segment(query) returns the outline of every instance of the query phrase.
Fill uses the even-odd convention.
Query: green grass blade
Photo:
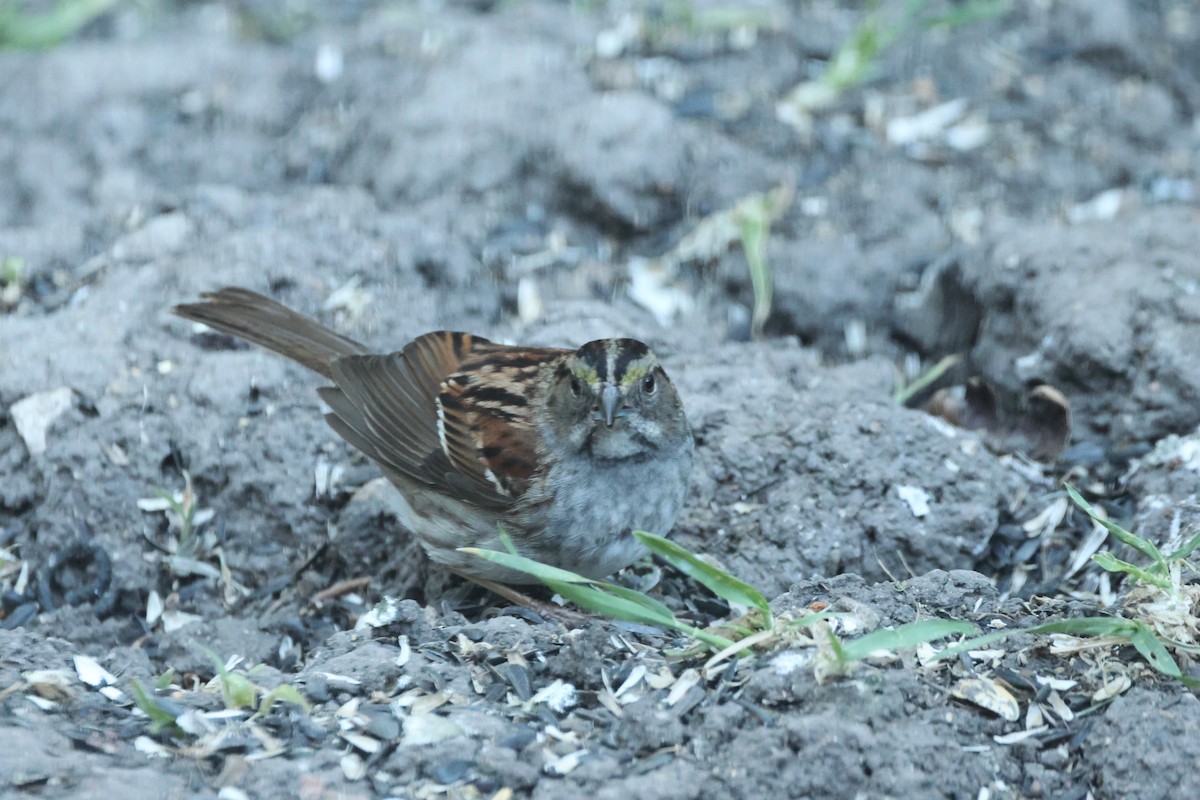
[[[18,3],[0,2],[0,47],[36,49],[48,48],[63,42],[115,5],[118,0],[59,0],[52,9],[41,13],[34,13],[20,8]]]
[[[833,653],[834,659],[840,666],[838,670],[838,674],[846,674],[845,666],[857,659],[851,657],[847,652],[843,643],[834,632],[831,626],[824,626],[818,630],[818,634],[822,632],[827,636],[830,651]]]
[[[217,676],[224,678],[229,675],[224,662],[215,651],[194,639],[188,639],[189,644],[202,652],[207,656],[213,664]]]
[[[568,601],[609,618],[652,625],[685,633],[711,646],[721,649],[734,645],[732,641],[679,621],[670,609],[662,603],[640,592],[613,584],[595,581],[566,570],[554,567],[514,554],[475,548],[460,548],[460,550],[534,577]]]
[[[665,617],[675,618],[674,613],[670,608],[660,601],[640,591],[616,584],[605,582],[598,582],[595,586],[603,591],[641,605],[652,612]]]
[[[614,619],[653,625],[660,627],[674,627],[677,622],[673,614],[663,615],[657,611],[635,601],[605,592],[593,586],[547,580],[546,585],[569,601],[581,607]]]
[[[223,661],[216,652],[194,640],[190,640],[192,645],[208,655],[214,666],[221,688],[223,701],[227,709],[248,708],[253,709],[257,698],[257,689],[251,681],[243,675],[227,670]]]
[[[807,627],[821,621],[847,616],[847,612],[826,611],[811,613],[797,619],[789,620],[784,624],[795,627]]]
[[[510,536],[507,533],[503,525],[498,525],[498,535],[504,548],[504,552],[507,552],[513,555],[519,555],[518,551]]]
[[[958,656],[962,653],[985,648],[994,643],[1002,641],[1012,635],[1024,631],[1015,628],[996,631],[967,639],[938,651],[931,660],[935,662]]]
[[[1181,672],[1164,645],[1150,627],[1138,621],[1120,618],[1098,617],[1089,617],[1052,622],[1026,629],[1027,632],[1040,633],[1061,633],[1078,636],[1108,636],[1126,639],[1146,660],[1155,669],[1168,676],[1180,678]]]
[[[863,82],[875,66],[878,56],[898,33],[882,27],[879,13],[872,8],[864,17],[857,27],[842,43],[830,62],[821,80],[839,93]]]
[[[1092,560],[1105,570],[1109,572],[1128,574],[1138,581],[1151,584],[1165,590],[1170,590],[1171,582],[1159,575],[1154,574],[1135,565],[1120,559],[1107,552],[1101,552],[1093,555]]]
[[[1093,519],[1107,529],[1115,538],[1151,559],[1155,562],[1153,570],[1166,574],[1166,566],[1163,555],[1153,543],[1128,531],[1115,523],[1100,517],[1090,504],[1070,485],[1066,483],[1065,488],[1071,500]]]
[[[1177,550],[1163,557],[1168,562],[1186,559],[1194,552],[1200,548],[1200,533],[1197,533],[1182,546]]]
[[[773,297],[773,281],[766,255],[766,246],[770,228],[770,217],[764,200],[761,206],[743,216],[741,222],[741,243],[747,263],[753,291],[752,332],[756,338],[762,336],[763,328],[770,314]]]
[[[138,708],[147,714],[151,722],[151,732],[156,733],[165,728],[175,726],[176,716],[172,713],[158,704],[156,700],[143,688],[137,678],[132,678],[131,683],[131,689],[134,701]]]
[[[1133,646],[1153,668],[1166,675],[1176,678],[1181,678],[1182,674],[1178,665],[1172,657],[1166,647],[1149,626],[1142,623],[1135,623],[1136,627],[1129,639]]]
[[[1131,620],[1115,617],[1083,617],[1056,621],[1042,624],[1023,629],[1025,633],[1058,633],[1081,637],[1090,636],[1109,636],[1130,639],[1136,623]]]
[[[176,675],[174,668],[169,668],[157,678],[155,688],[159,690],[164,690],[168,689],[175,679]]]
[[[1153,668],[1165,675],[1179,679],[1187,683],[1189,679],[1185,678],[1163,642],[1150,627],[1138,621],[1112,617],[1090,617],[1056,621],[1026,628],[997,631],[961,642],[939,651],[934,658],[934,662],[953,657],[963,652],[982,648],[1017,633],[1037,634],[1056,633],[1082,637],[1103,636],[1126,639]]]
[[[580,584],[586,584],[595,583],[591,580],[570,571],[544,564],[516,554],[470,547],[457,549],[461,552],[468,553],[516,571],[532,576],[543,582],[553,581],[561,583]]]
[[[646,624],[662,628],[679,631],[720,650],[735,645],[733,641],[694,627],[678,620],[670,610],[656,601],[632,590],[624,591],[640,597],[632,597],[627,594],[611,593],[605,589],[624,589],[604,583],[605,590],[595,586],[549,581],[544,581],[548,587],[572,603],[613,619]]]
[[[676,569],[699,582],[715,594],[730,602],[741,606],[760,610],[764,616],[765,622],[764,627],[770,627],[771,613],[769,603],[763,595],[755,588],[704,561],[681,546],[662,537],[642,531],[635,531],[634,536],[652,552],[665,560]]]
[[[597,581],[579,575],[570,571],[544,564],[515,554],[474,548],[460,548],[460,550],[535,577],[563,597],[583,607],[616,618],[662,625],[675,620],[673,612],[664,604],[638,591],[614,584]],[[636,619],[616,615],[621,613],[639,613]]]
[[[1011,9],[1011,0],[973,0],[951,8],[949,12],[931,17],[923,22],[923,27],[930,29],[939,27],[946,28],[954,28],[967,24],[993,19],[1007,14]]]
[[[267,715],[272,709],[273,705],[277,702],[291,703],[300,706],[307,713],[311,713],[311,707],[306,699],[295,686],[288,684],[282,684],[264,695],[260,704],[259,710],[251,718],[257,718]]]
[[[877,651],[890,651],[911,648],[938,639],[957,634],[965,634],[977,632],[978,628],[971,623],[954,620],[930,619],[903,624],[891,629],[886,628],[877,630],[853,640],[842,643],[841,650],[844,658],[853,661],[862,659]]]
[[[952,354],[944,357],[910,383],[898,389],[893,395],[893,401],[900,405],[904,405],[914,396],[938,380],[951,368],[961,360],[961,356],[957,354]]]

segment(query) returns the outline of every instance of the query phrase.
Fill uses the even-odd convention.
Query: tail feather
[[[174,306],[173,313],[261,346],[287,357],[328,378],[332,378],[331,364],[334,359],[345,356],[369,354],[370,350],[357,341],[341,335],[319,322],[296,312],[263,295],[242,288],[228,287],[212,293],[203,294],[201,302]]]

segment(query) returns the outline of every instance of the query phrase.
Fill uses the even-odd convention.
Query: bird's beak
[[[601,398],[603,409],[603,413],[606,426],[611,428],[614,422],[617,412],[620,395],[618,388],[613,383],[606,383],[601,392]]]

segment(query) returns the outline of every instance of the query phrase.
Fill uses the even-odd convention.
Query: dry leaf
[[[954,697],[961,699],[993,712],[1007,721],[1012,722],[1020,718],[1019,704],[1010,692],[994,680],[985,678],[968,678],[959,682],[951,692]]]

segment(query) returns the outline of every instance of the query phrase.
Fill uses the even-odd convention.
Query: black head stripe
[[[646,357],[650,352],[648,346],[637,340],[625,338],[617,340],[618,347],[614,364],[614,382],[620,385],[631,362]]]
[[[608,381],[608,345],[611,340],[602,339],[589,342],[580,347],[576,354],[579,360],[594,371],[600,383]]]
[[[598,340],[590,342],[580,347],[576,354],[578,361],[594,373],[594,379],[602,384],[609,382],[621,385],[631,364],[650,356],[650,349],[643,343],[632,338]]]

